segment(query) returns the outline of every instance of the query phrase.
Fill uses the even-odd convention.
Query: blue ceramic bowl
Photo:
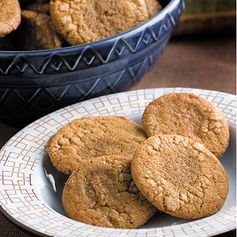
[[[128,31],[103,40],[92,43],[58,49],[31,51],[0,51],[0,121],[12,126],[21,127],[42,116],[57,109],[76,102],[103,95],[122,91],[126,90],[139,81],[142,77],[158,59],[168,43],[172,30],[178,21],[184,8],[184,0],[160,1],[164,7],[158,14],[148,21],[143,24]]]

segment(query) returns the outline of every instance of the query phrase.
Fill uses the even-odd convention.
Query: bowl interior
[[[36,182],[35,187],[39,187],[37,191],[40,195],[43,201],[47,203],[52,209],[64,216],[66,216],[62,204],[62,194],[63,188],[68,176],[63,174],[56,170],[49,159],[48,155],[44,155],[42,162],[40,162],[34,174],[33,180]],[[228,174],[229,182],[229,192],[227,198],[224,205],[220,211],[224,211],[231,207],[235,205],[235,201],[236,197],[235,195],[236,191],[235,183],[236,175],[235,167],[236,161],[235,156],[236,158],[236,130],[232,125],[230,128],[231,135],[230,144],[227,150],[221,159],[221,162],[224,166]],[[152,228],[168,226],[172,225],[176,225],[194,221],[192,220],[186,220],[172,217],[163,213],[159,213],[149,220],[142,228]],[[136,116],[130,118],[139,123],[140,123],[140,117]]]
[[[160,15],[160,12],[170,4],[172,4],[172,2],[175,4],[179,1],[175,0],[158,0],[162,7],[162,10],[159,11],[156,15],[139,25],[132,28],[128,30],[106,38],[95,42],[82,44],[78,45],[66,46],[61,48],[57,48],[38,50],[14,50],[10,51],[0,50],[0,53],[4,55],[8,55],[23,54],[30,55],[35,54],[39,56],[41,56],[47,53],[48,52],[61,52],[73,51],[79,48],[83,47],[89,47],[97,45],[101,43],[103,44],[104,43],[107,41],[109,41],[126,34],[131,34],[131,32],[136,31],[145,25],[157,16]],[[22,6],[23,6],[27,3],[31,2],[34,0],[30,1],[24,0],[20,0]]]

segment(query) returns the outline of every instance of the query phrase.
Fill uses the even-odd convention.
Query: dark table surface
[[[228,93],[235,94],[236,90],[236,80],[235,43],[235,39],[230,37],[226,38],[208,37],[200,38],[194,37],[196,38],[182,39],[178,39],[172,40],[159,61],[155,64],[153,68],[144,78],[141,82],[131,89],[134,89],[164,87],[188,87],[205,89],[222,91]],[[0,215],[0,237],[22,237],[35,236],[14,225],[1,214]],[[0,148],[17,130],[17,129],[9,127],[0,123]],[[220,236],[230,237],[236,236],[236,231],[231,231]]]

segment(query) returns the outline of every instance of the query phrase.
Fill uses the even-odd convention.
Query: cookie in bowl
[[[61,39],[59,35],[57,33],[53,25],[49,15],[42,13],[34,11],[27,10],[23,10],[21,13],[22,17],[22,23],[19,28],[17,32],[18,38],[20,39],[19,41],[18,48],[22,50],[40,50],[45,49],[60,48],[62,45]]]
[[[149,14],[148,9],[144,0],[129,1],[119,0],[110,0],[106,1],[102,0],[98,0],[80,1],[82,2],[67,0],[51,0],[50,5],[50,13],[54,24],[59,33],[72,45],[94,42],[117,34],[121,32],[126,31],[140,24],[149,19]]]
[[[19,0],[0,0],[0,7],[1,11],[0,18],[0,37],[3,37],[7,35],[13,31],[15,31],[18,27],[21,21],[21,12],[20,5],[18,1]]]

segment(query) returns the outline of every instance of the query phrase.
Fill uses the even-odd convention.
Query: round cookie
[[[145,0],[126,0],[128,1],[120,0],[89,0],[85,1],[65,0],[50,0],[50,13],[54,24],[61,35],[72,45],[94,42],[130,29],[148,20],[149,16]]]
[[[8,34],[17,29],[21,21],[21,11],[20,6],[18,0],[0,0],[0,7],[1,11],[0,18],[0,37],[2,37]]]
[[[161,6],[158,1],[159,0],[145,0],[146,4],[148,9],[149,17],[152,17],[157,14],[160,9],[161,11]]]
[[[131,167],[133,180],[141,193],[156,207],[161,211],[176,217],[191,219],[199,218],[211,215],[217,212],[223,205],[228,192],[228,178],[224,168],[216,157],[200,143],[196,142],[189,138],[177,135],[156,135],[147,139],[141,146],[134,156]]]
[[[229,142],[229,130],[228,123],[215,106],[210,102],[192,93],[170,93],[152,101],[145,109],[142,119],[143,126],[148,136],[163,134],[176,134],[189,137],[203,144],[215,155],[219,157],[224,153],[228,146]]]
[[[50,140],[48,146],[48,153],[53,164],[58,170],[64,173],[69,174],[78,167],[80,161],[93,157],[105,155],[119,155],[127,157],[132,158],[140,143],[146,139],[146,136],[141,127],[134,122],[125,117],[117,116],[109,116],[107,117],[84,117],[68,124],[59,130]]]
[[[83,163],[79,169],[73,172],[66,183],[64,187],[62,200],[65,211],[70,218],[89,224],[105,227],[122,228],[136,228],[144,224],[156,211],[156,210],[138,191],[132,180],[130,170],[130,159],[125,157],[113,156],[102,156],[95,159],[90,159]]]
[[[19,40],[21,45],[19,46],[23,50],[36,50],[45,49],[60,48],[61,46],[61,41],[52,23],[50,16],[44,13],[40,13],[33,11],[23,10],[21,14],[22,15],[23,23],[22,23],[18,32],[19,38],[22,40]]]

